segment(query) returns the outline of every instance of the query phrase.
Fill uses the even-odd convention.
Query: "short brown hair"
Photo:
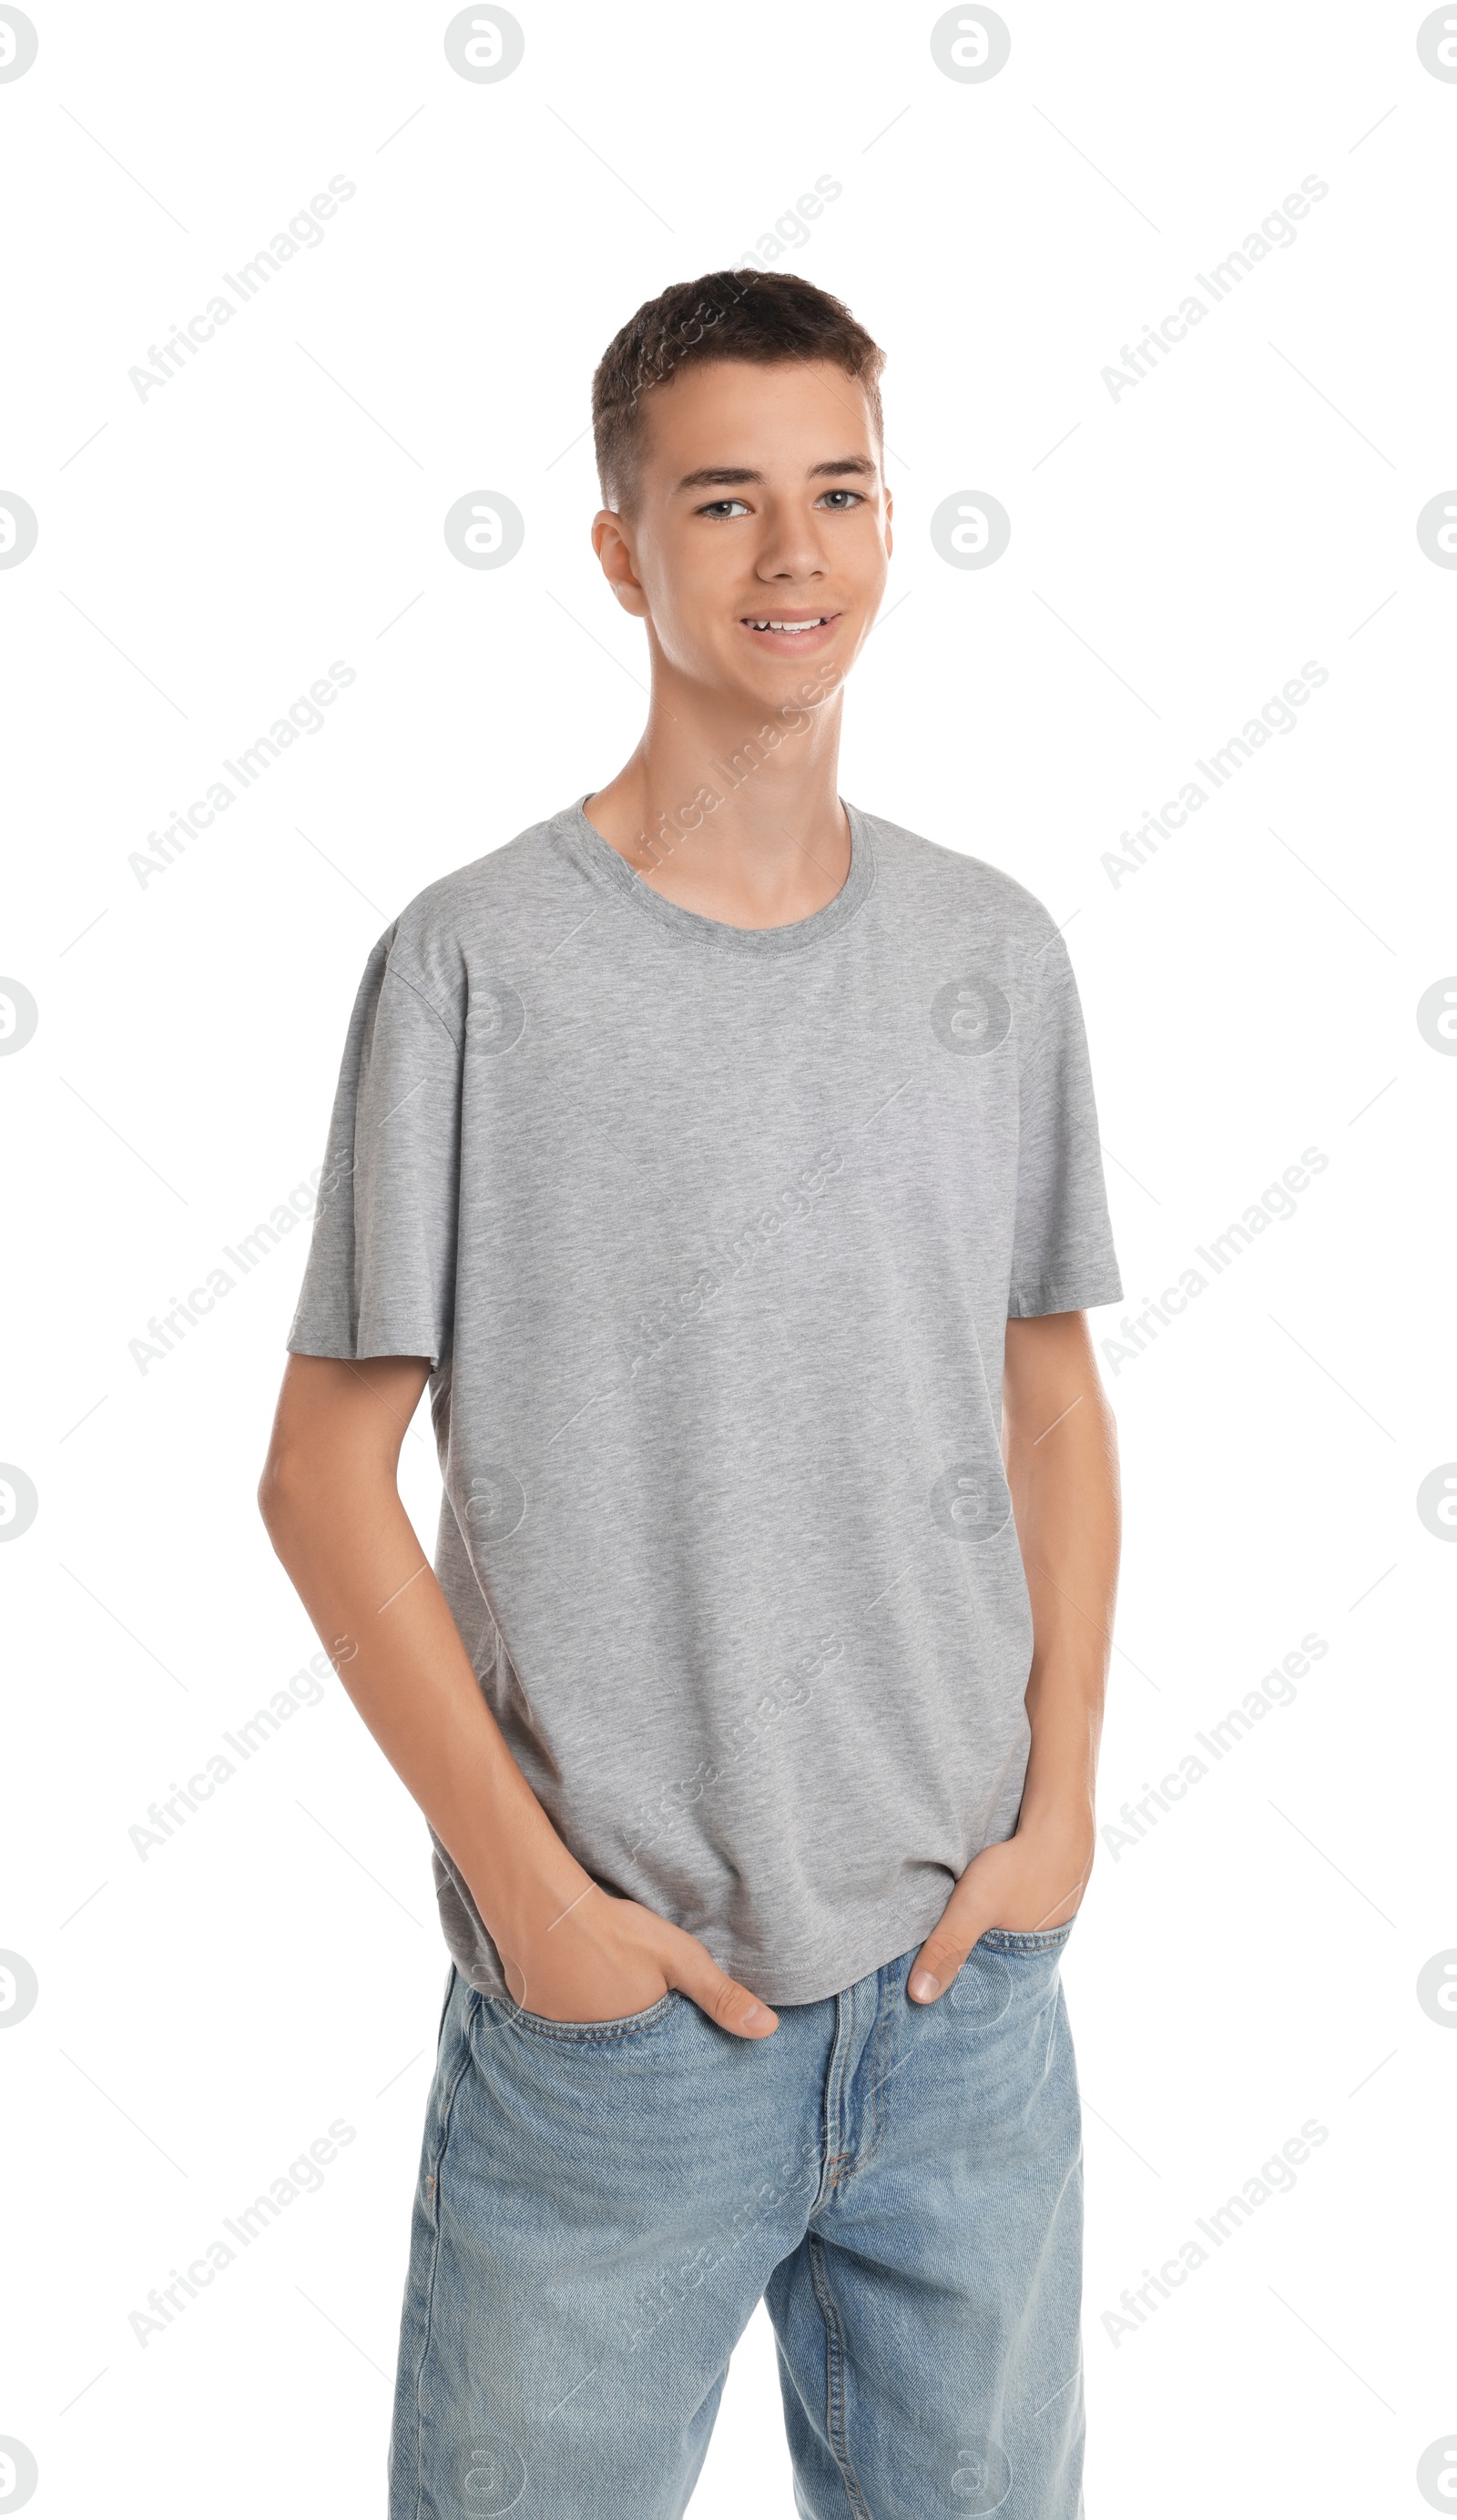
[[[796,274],[744,268],[674,285],[639,308],[610,343],[593,376],[592,406],[596,459],[604,505],[625,513],[636,499],[645,442],[644,394],[692,363],[721,358],[767,365],[805,359],[829,360],[861,383],[868,397],[876,435],[884,436],[879,382],[886,355],[842,301]]]

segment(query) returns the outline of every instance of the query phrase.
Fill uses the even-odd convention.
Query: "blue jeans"
[[[774,2323],[797,2510],[807,2520],[908,2520],[997,2512],[1003,2520],[1080,2520],[1083,2415],[1080,2345],[1081,2159],[1078,2089],[1058,1961],[1071,1925],[1040,1934],[987,1931],[948,1992],[925,2009],[906,1997],[911,1951],[832,1998],[781,2008],[779,2030],[759,2044],[736,2040],[676,1992],[642,2013],[594,2025],[557,2024],[478,1992],[451,1970],[415,2199],[389,2463],[391,2520],[456,2520],[513,2512],[519,2520],[680,2520],[703,2464],[732,2350],[761,2297]]]

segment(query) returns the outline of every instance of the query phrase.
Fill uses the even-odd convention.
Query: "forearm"
[[[674,1986],[736,2036],[771,2036],[777,2019],[689,1933],[622,1894],[607,1895],[564,1844],[517,1764],[483,1694],[447,1603],[399,1498],[396,1475],[401,1445],[429,1375],[428,1358],[398,1356],[353,1361],[294,1355],[286,1372],[258,1503],[269,1536],[359,1714],[458,1867],[492,1936],[513,2000],[557,2021],[603,2021],[644,2011]]]
[[[1119,1511],[1115,1427],[1086,1339],[1048,1342],[1052,1372],[1022,1393],[1008,1419],[1007,1469],[1031,1606],[1034,1645],[1025,1701],[1032,1735],[1022,1815],[1092,1810],[1116,1590]]]
[[[562,1842],[521,1772],[486,1702],[456,1625],[392,1481],[345,1467],[334,1472],[316,1461],[291,1471],[286,1462],[272,1469],[260,1500],[271,1540],[357,1711],[458,1866],[494,1939],[507,1951],[585,1890],[589,1878]]]

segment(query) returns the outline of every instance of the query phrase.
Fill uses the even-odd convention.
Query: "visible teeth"
[[[824,616],[819,616],[812,620],[792,622],[775,620],[756,620],[751,625],[757,630],[770,630],[795,634],[823,625]]]

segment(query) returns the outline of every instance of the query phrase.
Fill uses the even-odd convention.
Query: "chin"
[[[769,655],[739,657],[725,667],[724,684],[751,693],[760,706],[805,705],[805,686],[813,687],[813,699],[829,697],[843,678],[844,668],[836,645],[801,657]]]

